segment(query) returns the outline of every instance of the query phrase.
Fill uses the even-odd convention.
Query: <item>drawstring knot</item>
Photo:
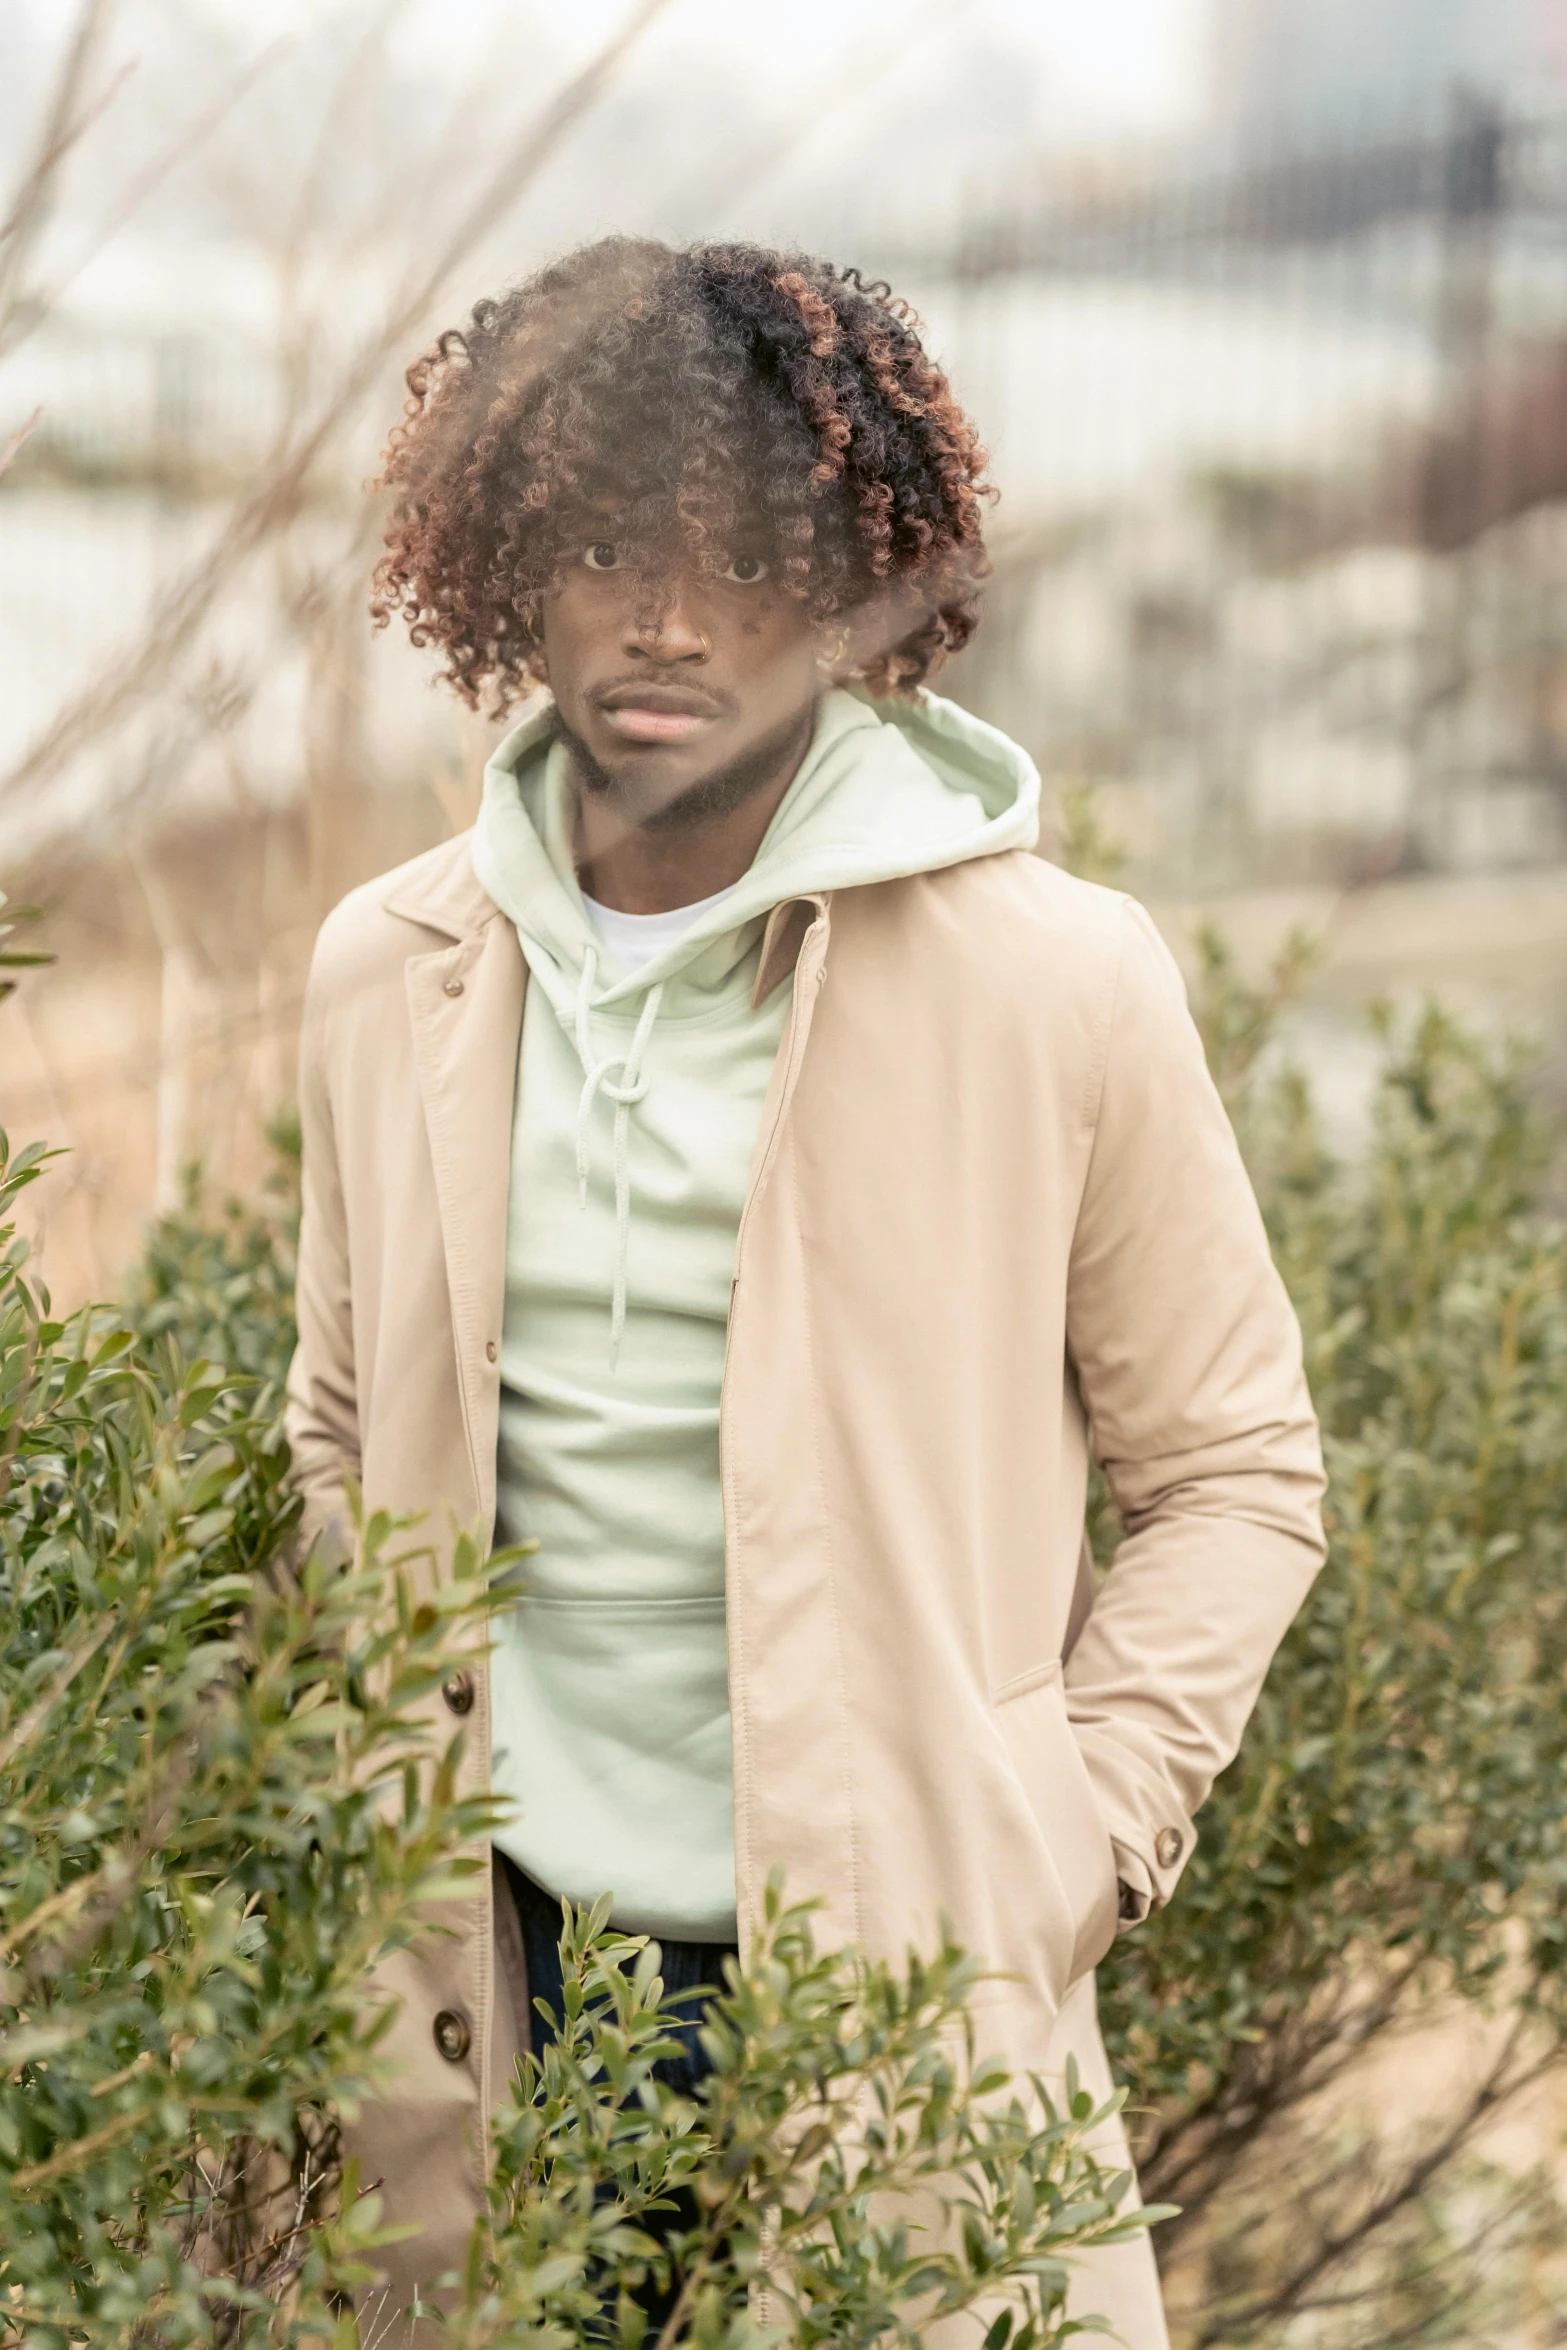
[[[613,1152],[616,1234],[611,1333],[611,1368],[616,1367],[625,1320],[630,1211],[629,1135],[631,1109],[645,1098],[649,1083],[642,1066],[646,1045],[663,997],[662,981],[649,989],[626,1053],[595,1057],[590,1028],[597,968],[596,950],[586,947],[576,997],[575,1042],[585,1075],[578,1106],[575,1146],[580,1208],[586,1208],[588,1197],[590,1124],[594,1102],[600,1093],[614,1105]]]

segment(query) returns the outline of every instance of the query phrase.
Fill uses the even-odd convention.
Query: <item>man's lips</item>
[[[604,721],[624,739],[647,743],[680,743],[690,739],[719,717],[719,710],[710,698],[687,688],[650,684],[620,686],[596,698]]]
[[[713,713],[664,711],[650,707],[628,704],[602,712],[607,724],[617,733],[629,740],[651,743],[673,743],[687,741],[713,722]]]

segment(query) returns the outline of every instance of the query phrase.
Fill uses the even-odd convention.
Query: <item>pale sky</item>
[[[1181,122],[1198,100],[1202,0],[951,0],[944,11],[939,0],[673,0],[666,19],[649,39],[649,48],[708,42],[753,65],[774,86],[819,75],[824,65],[847,48],[900,38],[911,24],[949,19],[953,32],[966,17],[976,28],[1022,39],[1036,49],[1063,103],[1107,128],[1156,129]],[[587,52],[626,14],[625,0],[548,0],[537,11],[566,50]],[[491,0],[444,0],[440,16],[439,44],[449,54],[463,16],[476,25],[491,18]],[[434,25],[414,18],[409,29],[415,41],[433,37]]]

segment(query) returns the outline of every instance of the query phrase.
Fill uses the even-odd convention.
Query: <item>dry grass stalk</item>
[[[315,468],[333,441],[358,412],[394,355],[405,349],[464,260],[530,187],[645,33],[668,6],[668,0],[637,0],[619,28],[563,87],[539,119],[514,141],[462,211],[434,257],[415,272],[308,417],[282,433],[258,469],[255,485],[237,501],[214,543],[156,596],[144,630],[57,715],[40,739],[0,781],[0,806],[49,779],[164,685],[216,599],[246,562],[297,517],[309,493]]]

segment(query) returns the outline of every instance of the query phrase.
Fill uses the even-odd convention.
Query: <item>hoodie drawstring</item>
[[[576,1165],[579,1187],[579,1207],[586,1209],[588,1197],[590,1120],[595,1099],[600,1092],[614,1105],[613,1152],[616,1228],[610,1356],[611,1368],[616,1368],[625,1319],[630,1212],[629,1134],[631,1110],[648,1092],[648,1080],[642,1070],[643,1054],[663,997],[662,981],[648,990],[627,1052],[594,1059],[590,1023],[598,959],[593,946],[586,947],[576,997],[575,1042],[586,1075],[579,1099],[576,1138]]]

